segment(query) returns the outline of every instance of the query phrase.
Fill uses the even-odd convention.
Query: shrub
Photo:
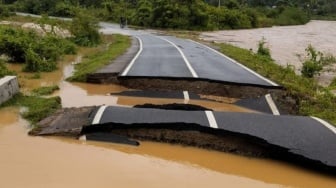
[[[73,19],[70,29],[71,33],[75,36],[73,37],[72,38],[73,42],[81,46],[94,46],[98,45],[101,41],[101,39],[100,35],[98,31],[98,21],[91,16],[89,14],[82,11],[78,11]]]
[[[324,67],[320,64],[314,61],[310,60],[306,60],[303,64],[301,72],[304,77],[311,78],[320,73],[320,72],[323,68]]]
[[[76,54],[76,46],[71,41],[49,34],[45,36],[38,36],[35,32],[31,31],[25,31],[21,29],[16,28],[0,27],[0,55],[7,55],[11,62],[25,63],[24,71],[33,72],[45,71],[49,72],[54,70],[57,68],[56,63],[64,54]]]
[[[304,24],[308,22],[309,20],[308,14],[302,10],[298,8],[292,7],[284,7],[284,9],[279,15],[276,19],[275,22],[277,25],[295,25]]]
[[[7,17],[11,16],[12,15],[8,8],[8,7],[5,6],[0,4],[0,18]]]
[[[336,88],[336,76],[332,81],[329,86],[333,88]]]
[[[15,73],[16,72],[10,71],[8,70],[4,63],[0,60],[0,78],[1,78],[7,75],[14,75]]]
[[[324,55],[322,52],[318,51],[311,45],[310,45],[306,48],[307,56],[308,54],[308,59],[305,61],[304,61],[301,72],[304,77],[312,78],[313,77],[316,75],[320,74],[320,73],[323,69],[324,65],[325,66],[336,62],[336,58],[331,55],[330,55],[326,57]]]
[[[260,41],[259,40],[257,54],[271,58],[271,56],[270,49],[266,47],[265,46],[266,43],[265,38],[261,38],[263,39]]]

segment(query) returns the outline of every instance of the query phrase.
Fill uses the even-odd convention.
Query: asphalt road
[[[225,82],[247,85],[255,85],[277,87],[277,84],[263,77],[222,54],[206,46],[190,40],[176,38],[169,36],[158,36],[145,31],[139,31],[128,29],[120,29],[118,24],[113,24],[104,22],[100,22],[100,32],[107,34],[118,33],[137,37],[137,38],[141,44],[139,51],[127,68],[121,73],[121,76],[130,77],[136,77],[183,78],[201,79],[205,80]],[[18,15],[39,17],[41,16],[23,13],[17,13]],[[64,20],[72,20],[69,18],[50,17],[52,18]]]
[[[131,108],[103,106],[94,114],[92,124],[118,123],[127,124],[146,124],[153,127],[164,123],[167,124],[181,123],[194,124],[201,126],[219,130],[220,129],[244,135],[249,135],[266,141],[267,143],[287,149],[291,153],[296,155],[303,156],[309,160],[318,161],[327,166],[336,168],[336,129],[325,123],[310,117],[294,116],[276,116],[268,114],[235,113],[225,112],[197,111],[164,110],[156,109]]]
[[[168,36],[158,36],[151,34],[141,34],[136,36],[140,44],[140,48],[137,54],[129,65],[121,74],[121,76],[128,77],[139,77],[174,78],[184,78],[208,80],[213,81],[226,82],[247,85],[257,85],[269,87],[279,86],[277,84],[265,78],[215,50],[202,44],[189,40]]]

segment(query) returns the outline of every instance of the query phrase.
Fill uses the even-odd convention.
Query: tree
[[[76,11],[75,16],[73,19],[70,29],[70,30],[73,35],[72,40],[77,44],[83,46],[94,46],[98,45],[101,41],[100,35],[98,31],[99,26],[98,25],[98,21],[89,14],[88,13],[83,11],[84,10],[78,10],[80,11]]]

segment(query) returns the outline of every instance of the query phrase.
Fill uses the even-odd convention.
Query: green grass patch
[[[6,63],[3,63],[0,59],[0,78],[1,78],[8,75],[16,75],[16,73],[12,71],[8,70],[5,64]]]
[[[17,106],[26,107],[27,109],[22,114],[23,117],[28,120],[34,125],[38,122],[50,115],[54,113],[57,110],[61,108],[61,97],[44,98],[36,96],[27,96],[23,95],[20,93],[15,96],[10,100],[0,106],[0,107],[11,106]]]
[[[51,86],[41,87],[33,90],[32,92],[34,95],[41,96],[50,95],[54,93],[56,91],[60,89],[57,85],[55,85]]]
[[[108,47],[101,48],[101,50],[94,54],[90,55],[89,55],[84,59],[82,63],[76,65],[75,68],[75,72],[73,76],[67,79],[69,81],[86,82],[88,74],[93,73],[104,66],[109,64],[113,60],[119,56],[126,52],[126,50],[131,46],[131,42],[130,37],[117,34],[111,36],[111,39],[107,40],[105,36],[104,42],[105,44],[100,45],[100,47],[108,45],[106,46]]]
[[[294,70],[291,66],[283,67],[275,63],[271,58],[256,54],[248,50],[239,48],[228,44],[218,44],[221,50],[221,52],[225,54],[257,72],[263,76],[267,77],[281,85],[285,87],[289,94],[295,98],[299,100],[299,113],[302,115],[311,116],[315,116],[326,120],[336,125],[336,98],[328,89],[321,86],[317,84],[315,80],[311,78],[305,78],[299,75],[295,74]]]

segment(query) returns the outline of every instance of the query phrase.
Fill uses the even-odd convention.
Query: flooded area
[[[79,187],[83,188],[102,187],[215,187],[225,186],[230,187],[265,187],[269,188],[276,187],[336,187],[336,181],[334,177],[330,177],[276,161],[242,157],[224,153],[189,147],[159,143],[141,142],[140,147],[127,146],[96,142],[85,142],[66,138],[44,137],[32,137],[27,135],[29,124],[20,117],[18,108],[11,107],[0,109],[0,183],[1,187],[17,188],[22,187],[30,188],[49,187]],[[116,85],[99,85],[72,83],[64,81],[73,69],[69,63],[65,63],[60,66],[60,71],[48,74],[41,73],[41,79],[31,79],[32,74],[20,74],[19,78],[23,91],[28,91],[37,87],[56,84],[60,86],[60,91],[54,94],[61,96],[63,107],[74,107],[105,104],[112,105],[132,106],[136,104],[150,103],[163,104],[175,102],[184,103],[184,100],[120,97],[108,96],[107,93],[126,91],[127,88]],[[190,104],[196,104],[222,111],[239,111],[254,112],[234,105],[229,102],[235,99],[227,99],[228,103],[219,103],[211,101],[189,101]],[[18,64],[10,68],[20,70]]]
[[[276,62],[283,66],[292,65],[297,69],[301,69],[302,62],[297,56],[305,57],[306,53],[305,50],[308,46],[310,44],[318,50],[326,54],[330,53],[336,57],[336,50],[335,52],[336,37],[335,33],[336,29],[336,21],[321,21],[313,20],[305,25],[291,26],[277,26],[269,28],[265,28],[241,30],[227,30],[212,32],[205,32],[200,35],[201,38],[207,41],[223,42],[247,49],[252,49],[253,51],[257,51],[259,41],[260,41],[264,38],[267,43],[267,47],[270,48],[272,57]],[[334,76],[335,78],[335,73],[325,72],[318,80],[323,84],[327,85]]]

